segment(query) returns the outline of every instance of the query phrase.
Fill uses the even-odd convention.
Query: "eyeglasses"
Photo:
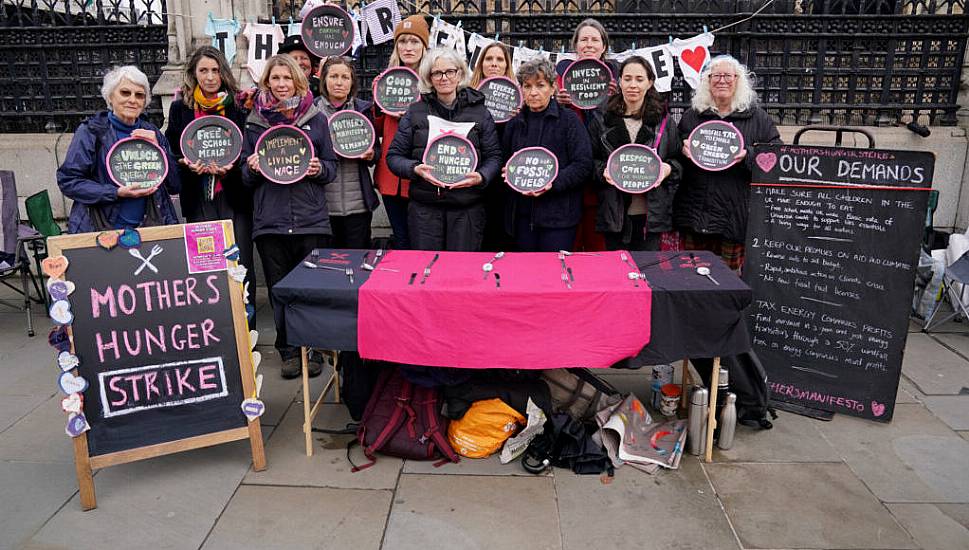
[[[134,96],[136,99],[143,100],[146,98],[146,94],[143,92],[133,92],[131,90],[123,89],[118,90],[119,95],[123,98],[128,98],[134,93]]]
[[[449,80],[454,79],[457,75],[459,71],[456,69],[450,69],[443,71],[432,71],[430,74],[430,78],[433,80],[440,80],[445,77]]]
[[[710,80],[715,81],[721,81],[729,83],[736,79],[736,75],[728,73],[720,73],[716,74],[712,74],[709,76]]]

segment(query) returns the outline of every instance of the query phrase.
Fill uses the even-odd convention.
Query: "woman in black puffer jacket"
[[[685,140],[699,124],[712,120],[721,120],[735,125],[743,135],[746,148],[737,154],[738,162],[725,170],[716,172],[703,170],[688,160],[684,163],[684,173],[674,204],[674,223],[683,236],[685,249],[709,250],[717,254],[733,269],[739,271],[743,264],[748,211],[748,200],[753,158],[753,146],[758,143],[780,143],[780,136],[774,123],[766,112],[757,105],[757,98],[748,70],[730,55],[715,57],[701,76],[700,85],[694,95],[691,108],[684,113],[679,124],[679,133],[684,138],[683,155],[689,159],[689,151]]]
[[[480,251],[485,224],[484,188],[496,180],[502,163],[502,156],[494,121],[484,104],[484,94],[467,87],[469,71],[463,59],[450,49],[438,48],[428,52],[421,63],[420,74],[423,86],[431,91],[410,107],[400,122],[397,133],[387,153],[387,162],[391,171],[399,177],[411,180],[408,226],[412,248],[426,250]],[[447,189],[435,181],[431,167],[421,161],[428,142],[432,117],[438,117],[436,123],[465,136],[473,145],[478,157],[477,169]]]
[[[610,98],[601,122],[597,119],[593,121],[590,132],[593,136],[593,154],[596,164],[596,176],[599,182],[596,230],[604,233],[608,250],[660,250],[661,234],[673,231],[672,206],[682,170],[678,157],[681,144],[676,126],[670,122],[666,107],[653,86],[655,76],[649,63],[640,56],[633,56],[623,62],[619,70],[619,83],[620,93]],[[663,178],[658,186],[643,194],[627,193],[612,185],[605,170],[608,158],[613,151],[631,142],[654,148],[663,162],[661,173]]]

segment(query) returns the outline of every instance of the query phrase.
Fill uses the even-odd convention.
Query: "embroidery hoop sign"
[[[660,184],[659,177],[661,173],[662,160],[652,148],[639,144],[627,144],[614,150],[607,160],[607,169],[615,187],[627,193],[640,194],[648,192]]]
[[[135,189],[149,189],[161,184],[167,176],[169,168],[166,154],[160,146],[150,141],[135,137],[129,137],[120,140],[113,145],[107,155],[105,164],[110,178],[118,187],[127,187]],[[147,167],[144,163],[150,163]]]
[[[744,137],[736,126],[728,122],[716,120],[711,120],[698,125],[690,134],[688,138],[688,145],[692,162],[703,170],[712,171],[722,171],[732,166],[738,162],[735,157],[745,146]]]
[[[504,76],[490,77],[479,83],[477,89],[485,95],[485,105],[496,123],[503,123],[513,118],[514,114],[522,108],[523,102],[523,93],[517,82]]]
[[[373,97],[376,104],[380,109],[387,113],[402,114],[406,112],[409,106],[420,99],[420,79],[416,72],[406,67],[393,67],[385,70],[376,77],[373,82]]]
[[[514,190],[520,193],[547,191],[551,187],[559,171],[559,163],[557,157],[550,151],[543,147],[528,147],[518,151],[511,156],[505,166],[506,170],[505,182]],[[540,181],[541,185],[534,185],[535,180]]]
[[[422,162],[429,165],[433,168],[434,179],[446,187],[450,187],[465,178],[467,174],[472,172],[477,168],[478,156],[472,143],[464,137],[454,133],[445,133],[431,140],[428,144],[423,155]],[[450,172],[446,169],[451,166]]]
[[[184,129],[179,140],[181,150],[186,160],[194,164],[200,160],[206,165],[213,161],[216,166],[223,166],[234,163],[241,154],[243,138],[241,131],[235,123],[226,117],[213,115],[209,115],[192,120]]]
[[[350,50],[355,39],[356,30],[351,17],[344,9],[332,4],[324,4],[312,9],[303,19],[300,32],[305,46],[312,54],[322,58],[342,55]]]
[[[569,93],[575,106],[583,110],[595,109],[607,99],[609,94],[609,84],[613,78],[611,70],[604,62],[594,58],[578,59],[570,64],[563,74],[562,79],[564,89]]]
[[[334,152],[339,156],[350,159],[357,159],[374,146],[376,136],[374,126],[366,116],[354,110],[340,110],[329,117],[329,129]]]
[[[315,156],[313,144],[307,134],[297,127],[289,125],[281,125],[272,127],[263,132],[257,141],[255,149],[258,155],[260,172],[270,181],[279,184],[292,184],[302,179],[308,171],[310,159]],[[283,142],[270,140],[278,140],[289,137]]]

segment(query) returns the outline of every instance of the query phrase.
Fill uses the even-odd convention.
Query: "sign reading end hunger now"
[[[244,410],[246,402],[259,402],[250,335],[246,321],[239,265],[234,265],[231,221],[146,228],[119,236],[114,232],[76,234],[49,239],[49,255],[61,263],[52,276],[51,295],[61,291],[54,286],[63,284],[64,306],[72,313],[65,328],[70,338],[56,343],[65,408],[76,422],[67,429],[73,440],[82,507],[95,508],[93,469],[249,438],[255,470],[266,468],[258,417]]]
[[[753,290],[754,303],[747,313],[753,347],[766,367],[772,398],[815,409],[852,415],[885,422],[892,420],[911,308],[915,275],[933,175],[934,155],[922,152],[783,145],[759,146],[755,148],[744,278]]]

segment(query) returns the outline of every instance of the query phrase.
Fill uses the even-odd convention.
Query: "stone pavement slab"
[[[364,490],[242,485],[235,494],[203,546],[206,550],[251,548],[270,549],[298,549],[303,548],[328,549],[379,550],[384,528],[393,496],[390,490]]]
[[[969,476],[964,465],[969,452],[969,442],[959,437],[921,405],[904,404],[896,406],[894,418],[891,424],[883,424],[844,415],[836,415],[833,421],[819,424],[819,429],[824,436],[842,456],[849,467],[884,502],[969,502]]]
[[[969,361],[969,323],[963,323],[964,330],[961,332],[948,334],[946,333],[936,334],[935,337],[940,341],[960,354]]]
[[[908,335],[903,361],[902,372],[926,395],[958,395],[963,387],[969,387],[969,364],[966,359],[943,345],[927,334],[917,333]]]
[[[841,458],[837,451],[821,436],[818,426],[821,422],[807,417],[778,410],[778,418],[773,421],[773,428],[769,430],[758,430],[741,425],[737,426],[734,444],[730,450],[714,449],[714,460],[720,462],[840,462]]]
[[[400,479],[385,534],[382,550],[425,550],[433,548],[474,549],[514,549],[545,550],[562,548],[558,515],[556,511],[555,487],[550,477],[522,478],[506,476],[491,477],[458,475],[448,476],[403,474]]]
[[[896,399],[896,404],[921,403],[925,396],[908,378],[903,375],[900,378]]]
[[[698,460],[693,457],[684,457],[678,470],[672,471],[664,470],[653,476],[627,466],[617,469],[614,481],[604,485],[598,476],[582,476],[557,468],[554,474],[564,548],[568,550],[608,549],[612,550],[652,548],[702,548],[706,550],[738,549],[737,541]]]
[[[433,461],[424,461],[406,460],[403,469],[404,474],[426,474],[430,475],[441,474],[500,476],[514,476],[535,477],[535,475],[525,471],[518,459],[506,464],[501,464],[497,453],[486,458],[480,459],[473,459],[462,457],[459,463],[448,463],[440,467],[435,467]],[[542,475],[551,475],[550,471]]]
[[[70,499],[77,490],[74,469],[64,464],[44,464],[5,462],[0,462],[0,485],[3,495],[0,499],[0,548],[18,548]]]
[[[59,393],[37,407],[0,434],[0,460],[45,463],[55,462],[73,464],[73,444],[64,431],[68,417],[62,410],[60,404],[63,395]]]
[[[969,395],[958,395],[956,396],[927,396],[925,399],[925,405],[930,411],[947,425],[954,430],[969,430]]]
[[[1,433],[31,412],[45,401],[50,396],[10,395],[4,395],[0,394],[0,425],[0,433]]]
[[[935,506],[943,513],[967,529],[969,529],[969,504],[936,504]]]
[[[914,538],[923,550],[964,550],[969,547],[969,530],[965,527],[945,514],[932,504],[889,504],[887,505],[898,521]]]
[[[304,486],[367,489],[394,489],[403,461],[397,458],[381,456],[374,466],[356,473],[351,472],[351,465],[347,462],[345,441],[352,436],[335,436],[313,433],[314,455],[307,458],[302,428],[303,414],[302,406],[294,404],[289,410],[266,444],[268,468],[262,472],[249,471],[244,480],[245,484]],[[343,428],[351,418],[342,404],[324,404],[313,426],[329,429]],[[367,462],[359,446],[353,449],[352,456],[358,465]],[[332,448],[324,448],[323,443]]]
[[[917,548],[915,543],[885,508],[844,464],[710,464],[705,467],[744,548],[894,549]]]
[[[105,548],[126,548],[179,549],[199,547],[226,506],[249,467],[251,456],[248,441],[242,441],[101,469],[95,477],[98,508],[83,512],[76,495],[30,540],[28,547],[42,548],[52,546],[78,548],[96,540],[90,547]]]

